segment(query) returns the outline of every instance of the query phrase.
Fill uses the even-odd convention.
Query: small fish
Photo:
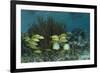
[[[39,39],[33,38],[35,39],[31,39],[34,40],[32,41],[39,42]]]
[[[36,50],[33,52],[40,54],[42,52],[40,50]]]

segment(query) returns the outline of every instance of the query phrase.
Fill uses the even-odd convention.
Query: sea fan
[[[46,21],[43,17],[38,17],[37,22],[37,24],[33,24],[29,29],[28,32],[31,37],[33,33],[34,34],[38,34],[43,36],[44,37],[46,38],[39,43],[39,44],[41,48],[46,49],[50,48],[51,44],[50,46],[51,42],[50,40],[51,40],[50,36],[55,35],[55,34],[58,35],[62,33],[63,33],[67,32],[65,30],[66,26],[60,22],[55,21],[53,18],[53,17],[48,16]]]

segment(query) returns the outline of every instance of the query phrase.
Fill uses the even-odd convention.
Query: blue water
[[[80,28],[89,33],[90,31],[90,14],[88,13],[81,13],[77,12],[79,13],[73,12],[57,12],[45,11],[41,11],[27,10],[21,10],[21,32],[27,32],[27,31],[30,26],[31,25],[35,23],[37,23],[37,17],[40,16],[42,16],[45,20],[48,16],[52,16],[57,22],[61,22],[67,25],[67,28],[65,28],[69,31],[71,31],[75,28]]]

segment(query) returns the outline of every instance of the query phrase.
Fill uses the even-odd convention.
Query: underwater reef
[[[67,29],[66,31],[67,27],[68,26],[63,23],[56,21],[55,21],[53,17],[48,16],[48,18],[46,20],[42,17],[38,17],[37,22],[38,20],[38,23],[34,23],[34,25],[31,25],[28,30],[28,31],[23,33],[22,31],[21,36],[21,61],[22,63],[35,62],[40,62],[57,61],[61,61],[78,60],[85,60],[90,59],[90,43],[89,34],[88,36],[84,30],[80,28],[76,28],[69,32]]]

